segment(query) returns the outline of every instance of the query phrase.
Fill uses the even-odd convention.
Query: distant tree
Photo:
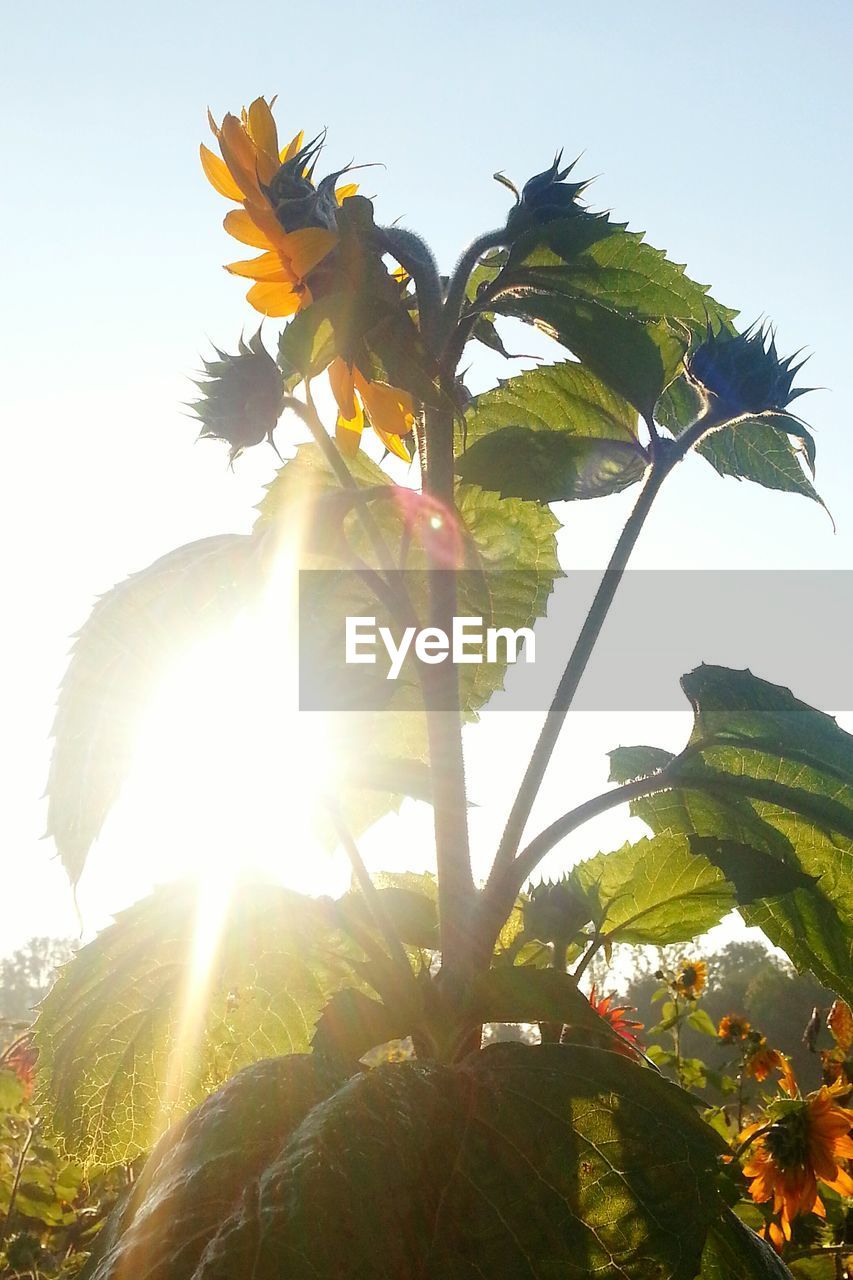
[[[35,1007],[49,989],[58,968],[70,959],[76,949],[71,941],[42,936],[32,938],[22,947],[0,961],[0,1019],[11,1022],[29,1022],[33,1019]]]

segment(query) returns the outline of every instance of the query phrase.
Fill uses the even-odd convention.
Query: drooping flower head
[[[202,392],[202,398],[192,403],[192,408],[203,425],[199,437],[226,440],[231,446],[231,462],[245,449],[267,440],[272,444],[274,429],[282,413],[284,392],[282,376],[275,362],[263,346],[260,328],[247,344],[241,337],[237,353],[233,355],[216,349],[218,360],[203,361],[206,380],[196,383]]]
[[[707,964],[701,960],[694,961],[686,961],[681,967],[674,981],[673,985],[675,993],[688,999],[697,999],[707,984]]]
[[[843,1162],[853,1157],[853,1140],[850,1136],[853,1112],[838,1105],[831,1089],[823,1088],[806,1098],[779,1099],[769,1107],[770,1127],[752,1146],[742,1171],[750,1181],[749,1193],[756,1204],[771,1202],[773,1219],[767,1232],[778,1249],[791,1238],[791,1222],[798,1216],[811,1212],[824,1217],[825,1209],[819,1194],[819,1182],[845,1196],[853,1196],[853,1179],[843,1167]],[[764,1127],[764,1121],[748,1126],[741,1138],[745,1141]]]
[[[748,1053],[745,1064],[745,1073],[760,1083],[767,1079],[771,1072],[784,1070],[785,1058],[778,1050],[769,1046],[764,1036],[760,1038],[754,1049]]]
[[[225,230],[242,243],[263,250],[259,257],[229,264],[226,270],[255,281],[246,298],[262,314],[275,317],[290,316],[313,300],[307,277],[333,249],[337,241],[330,209],[355,191],[354,185],[335,189],[336,173],[315,188],[311,176],[319,149],[319,139],[304,147],[301,131],[281,150],[270,104],[259,97],[238,117],[227,113],[219,127],[210,117],[211,128],[220,147],[221,159],[202,143],[201,160],[205,174],[218,193],[243,207],[229,211],[224,220]],[[297,216],[286,195],[298,186],[303,216]],[[313,199],[313,208],[324,212],[312,216],[308,208]],[[289,211],[284,221],[278,214]]]
[[[782,359],[778,357],[773,330],[768,326],[755,324],[741,334],[729,333],[722,329],[716,331],[709,325],[705,340],[688,355],[685,364],[689,377],[715,398],[722,415],[727,419],[772,411],[781,412],[797,397],[807,392],[810,388],[793,388],[793,380],[805,361],[795,364],[796,354]]]
[[[599,998],[593,985],[588,998],[590,1004],[595,1011],[610,1024],[611,1028],[623,1039],[633,1046],[641,1047],[637,1034],[643,1027],[642,1023],[631,1018],[626,1015],[636,1012],[636,1008],[625,1004],[619,1005],[614,1004],[616,997],[614,993]]]
[[[743,1015],[731,1014],[722,1017],[719,1023],[717,1033],[720,1040],[726,1044],[735,1044],[745,1041],[750,1031],[750,1024]]]

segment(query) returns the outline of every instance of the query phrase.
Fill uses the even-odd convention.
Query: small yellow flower
[[[677,994],[690,999],[696,999],[704,989],[707,983],[707,964],[701,960],[684,962],[674,982],[674,988]]]
[[[776,1116],[767,1132],[757,1139],[743,1170],[750,1183],[750,1195],[755,1203],[762,1204],[772,1200],[773,1221],[768,1228],[770,1238],[779,1250],[791,1237],[791,1223],[794,1218],[810,1212],[825,1217],[825,1209],[818,1190],[818,1181],[844,1196],[853,1196],[853,1180],[842,1167],[842,1162],[853,1157],[853,1141],[850,1136],[853,1112],[838,1106],[830,1089],[824,1087],[805,1099],[776,1103]],[[748,1127],[742,1136],[746,1140],[764,1126],[759,1122]]]
[[[742,1015],[726,1015],[720,1020],[717,1033],[720,1040],[730,1044],[745,1040],[750,1030],[750,1023]]]

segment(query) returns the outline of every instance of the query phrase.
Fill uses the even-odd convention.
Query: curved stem
[[[425,241],[415,233],[399,227],[376,227],[380,248],[393,256],[409,275],[414,283],[417,296],[421,333],[429,345],[436,341],[441,318],[441,282],[435,258]]]
[[[564,671],[512,808],[496,855],[493,874],[511,864],[564,722],[620,583],[629,559],[656,496],[672,464],[666,461],[653,466],[636,504],[623,529]]]
[[[485,888],[481,900],[478,927],[478,945],[491,951],[494,941],[525,883],[543,857],[565,837],[588,821],[624,803],[666,789],[669,784],[666,770],[657,774],[621,785],[590,799],[563,815],[537,835],[513,861],[499,872],[494,867]],[[574,975],[579,978],[592,958],[593,950],[587,959],[586,953]]]
[[[472,242],[463,253],[459,259],[448,284],[441,325],[441,337],[444,342],[448,340],[459,322],[469,279],[480,257],[491,248],[498,248],[506,243],[507,229],[503,227],[483,234]]]

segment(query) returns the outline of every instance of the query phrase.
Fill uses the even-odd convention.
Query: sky
[[[180,543],[223,531],[244,531],[276,461],[270,450],[256,449],[229,471],[222,447],[201,441],[182,407],[208,341],[230,347],[256,324],[237,281],[220,268],[235,255],[220,225],[225,208],[197,164],[208,105],[218,117],[260,95],[275,95],[282,133],[328,128],[327,163],[375,162],[360,178],[382,221],[400,220],[426,237],[446,270],[470,238],[504,218],[508,193],[491,178],[497,169],[520,181],[545,167],[561,146],[595,182],[589,200],[641,230],[748,320],[771,317],[783,352],[803,347],[813,353],[804,377],[821,390],[798,403],[817,436],[819,488],[837,521],[837,534],[817,504],[717,478],[701,460],[689,460],[667,484],[632,562],[637,568],[807,569],[853,567],[850,325],[846,311],[853,276],[845,223],[851,195],[853,10],[841,0],[808,7],[788,0],[716,3],[475,3],[253,4],[151,0],[144,6],[46,1],[5,11],[0,128],[6,195],[0,207],[3,307],[0,317],[0,401],[6,441],[0,484],[5,606],[0,673],[2,804],[0,811],[0,955],[37,933],[77,934],[68,882],[42,832],[52,706],[70,640],[99,593]],[[93,854],[79,891],[86,935],[162,880],[203,868],[211,857],[258,863],[309,892],[345,886],[342,859],[311,850],[305,832],[281,829],[281,768],[298,795],[302,748],[278,740],[274,756],[247,753],[265,686],[254,667],[217,646],[173,675],[149,715],[135,771]],[[605,787],[607,748],[641,739],[677,748],[687,729],[684,714],[571,716],[530,830]],[[486,729],[467,738],[475,865],[483,873],[536,729],[536,718],[493,713]],[[632,502],[630,494],[559,510],[564,564],[601,567]],[[429,867],[429,814],[411,803],[364,841],[369,865]],[[549,870],[622,841],[640,828],[622,813],[602,819],[565,844]],[[478,390],[501,373],[495,360],[478,355],[470,379]],[[224,763],[209,746],[224,723],[237,741]],[[234,785],[211,787],[213,763]]]

